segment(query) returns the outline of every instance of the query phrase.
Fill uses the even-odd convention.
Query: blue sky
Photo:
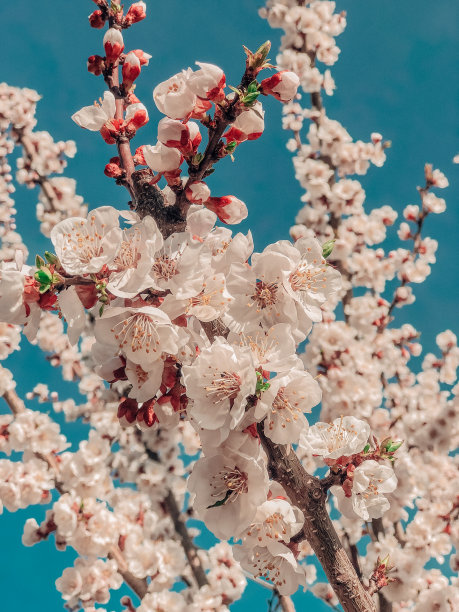
[[[448,327],[456,331],[459,282],[456,250],[459,221],[459,166],[452,165],[452,158],[459,150],[459,82],[456,77],[459,52],[459,3],[455,0],[388,0],[379,3],[362,0],[348,2],[338,1],[338,8],[348,10],[348,27],[337,41],[343,53],[332,71],[338,87],[334,97],[325,101],[330,116],[341,121],[355,139],[368,139],[371,132],[376,130],[393,143],[385,167],[371,170],[363,180],[368,208],[388,204],[400,212],[406,204],[419,202],[415,186],[422,184],[424,162],[430,162],[447,174],[451,186],[440,195],[447,199],[447,213],[427,220],[427,234],[441,241],[436,265],[428,281],[415,289],[418,300],[401,314],[422,332],[421,342],[431,351],[436,333]],[[127,200],[125,192],[102,174],[104,165],[114,153],[99,136],[79,129],[70,119],[71,113],[102,95],[103,81],[86,72],[86,58],[93,53],[102,54],[102,33],[88,27],[87,16],[95,6],[88,0],[57,3],[53,0],[24,0],[20,3],[0,3],[2,67],[1,78],[12,85],[32,87],[44,96],[38,107],[38,129],[50,131],[55,139],[75,139],[79,153],[69,164],[67,175],[78,179],[78,191],[92,207],[109,204],[122,207]],[[137,93],[150,111],[151,123],[140,132],[135,144],[156,142],[156,122],[160,117],[152,102],[153,86],[196,61],[215,62],[225,70],[229,84],[237,85],[244,66],[243,44],[253,49],[269,38],[277,49],[281,31],[273,30],[256,14],[262,0],[235,0],[221,3],[190,0],[169,0],[165,2],[149,2],[149,17],[125,34],[126,48],[142,48],[154,56],[138,81]],[[252,228],[257,251],[270,242],[288,237],[288,230],[299,207],[301,191],[293,177],[290,155],[285,149],[287,134],[280,129],[281,109],[275,100],[266,100],[266,130],[262,138],[239,148],[234,165],[227,159],[221,162],[211,181],[213,195],[234,194],[247,203],[250,215],[243,229]],[[5,609],[44,611],[60,610],[63,604],[52,583],[73,559],[72,552],[57,553],[52,542],[24,550],[19,542],[27,512],[4,513],[0,519],[0,534],[4,552],[0,560],[3,589],[2,602]],[[6,365],[16,373],[22,395],[37,382],[56,377],[37,350],[24,340],[22,352],[12,357]],[[37,233],[37,225],[31,221],[36,201],[36,194],[20,187],[16,194],[18,225],[33,253],[49,247],[47,241]],[[264,611],[269,592],[251,584],[244,603],[234,604],[235,611],[250,609]],[[296,599],[314,612],[330,609],[302,594]],[[67,432],[75,440],[81,429],[73,425]],[[109,610],[119,610],[116,592]],[[34,514],[40,519],[45,511],[40,507]],[[63,394],[70,388],[61,386]]]

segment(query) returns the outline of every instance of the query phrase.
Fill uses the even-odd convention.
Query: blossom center
[[[220,372],[220,376],[213,379],[210,384],[205,387],[207,397],[212,396],[215,398],[213,403],[218,403],[225,400],[235,399],[240,391],[241,383],[241,378],[236,372]]]
[[[277,300],[278,284],[274,282],[268,283],[258,280],[256,284],[255,292],[252,298],[257,304],[259,309],[263,309],[275,304]]]
[[[160,343],[156,325],[150,317],[142,313],[138,314],[136,313],[121,321],[112,328],[111,332],[115,334],[115,339],[119,341],[119,345],[122,350],[128,344],[133,353],[137,351],[145,350],[146,353],[150,353],[150,351],[156,352]]]
[[[224,466],[224,469],[214,476],[211,486],[214,490],[212,497],[227,501],[233,502],[242,494],[248,492],[248,475],[237,467]]]
[[[294,272],[292,272],[289,278],[290,285],[295,292],[317,292],[321,289],[326,289],[326,266],[321,267],[317,267],[318,262],[314,260],[312,265],[306,262],[302,262]]]

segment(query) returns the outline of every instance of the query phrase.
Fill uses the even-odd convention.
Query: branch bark
[[[278,598],[280,609],[284,612],[295,612],[295,607],[292,600],[289,596],[281,595],[276,591]]]

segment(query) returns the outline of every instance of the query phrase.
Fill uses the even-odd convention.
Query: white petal
[[[81,127],[93,131],[99,131],[106,122],[108,118],[104,110],[98,106],[93,105],[84,107],[72,115],[72,120]]]

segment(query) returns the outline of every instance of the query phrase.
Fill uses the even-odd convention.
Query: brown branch
[[[283,612],[295,612],[295,607],[292,600],[289,596],[281,595],[275,589],[275,592],[278,598],[279,606],[282,611]]]
[[[25,406],[23,401],[18,395],[14,389],[4,392],[3,398],[8,405],[12,413],[15,415],[19,414],[25,411]]]
[[[207,578],[206,574],[203,568],[199,557],[198,550],[189,534],[186,524],[182,519],[180,510],[174,495],[169,488],[164,499],[164,504],[171,518],[176,532],[179,537],[184,550],[192,572],[198,586],[201,587],[209,584]],[[156,462],[160,462],[160,458],[158,454],[147,447],[145,449],[147,454],[150,459]]]
[[[360,581],[354,568],[339,539],[326,509],[326,494],[321,485],[320,480],[310,475],[305,471],[296,454],[292,451],[287,455],[285,445],[277,445],[264,435],[262,422],[258,427],[258,432],[265,451],[268,457],[268,467],[271,477],[282,485],[292,502],[302,510],[305,520],[303,528],[309,543],[313,549],[327,576],[329,581],[339,600],[345,612],[376,612],[376,607],[372,598]]]

